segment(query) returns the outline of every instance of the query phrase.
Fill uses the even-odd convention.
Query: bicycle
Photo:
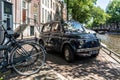
[[[0,45],[0,51],[2,51],[2,53],[0,53],[1,54],[3,54],[2,58],[1,56],[0,59],[1,59],[0,64],[0,72],[3,72],[8,70],[12,68],[15,72],[21,75],[24,75],[25,76],[34,74],[40,71],[40,69],[44,66],[45,60],[46,59],[45,56],[46,52],[43,46],[38,44],[34,42],[30,42],[17,40],[15,39],[19,37],[19,34],[14,33],[10,32],[12,33],[10,35],[7,30],[4,28],[3,23],[1,26],[4,32],[5,37],[8,38],[6,43],[2,45]],[[3,21],[1,22],[5,22],[7,21]]]

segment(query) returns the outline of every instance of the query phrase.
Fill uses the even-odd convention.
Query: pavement
[[[1,74],[0,72],[0,79],[2,75],[3,79],[4,80],[69,80],[63,76],[59,73],[54,70],[53,69],[53,68],[48,65],[50,64],[45,63],[45,64],[41,70],[40,71],[40,72],[33,75],[27,76],[22,76],[18,74],[17,75],[14,71],[10,70],[6,72]],[[30,40],[28,39],[27,39],[28,41]]]
[[[12,71],[8,72],[5,76],[4,74],[4,80],[69,80],[63,76],[52,69],[53,68],[48,65],[49,64],[44,64],[46,65],[41,69],[39,73],[29,76],[21,76],[17,74],[14,72],[12,74]]]
[[[21,76],[11,71],[11,72],[7,74],[9,75],[4,76],[4,80],[120,80],[120,64],[115,60],[107,54],[101,50],[100,53],[97,58],[93,58],[85,57],[79,59],[79,56],[78,59],[73,63],[67,63],[64,59],[59,56],[57,55],[59,54],[53,54],[56,52],[52,52],[49,54],[47,54],[47,58],[45,66],[41,69],[39,73],[29,76]],[[117,59],[116,57],[115,59]]]

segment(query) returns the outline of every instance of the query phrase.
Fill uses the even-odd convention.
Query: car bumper
[[[96,47],[94,48],[89,48],[81,49],[77,49],[77,52],[87,52],[97,50],[98,50],[102,47]]]
[[[97,47],[93,48],[89,48],[81,49],[77,49],[77,52],[76,50],[77,55],[89,55],[89,56],[93,54],[98,54],[101,47]]]

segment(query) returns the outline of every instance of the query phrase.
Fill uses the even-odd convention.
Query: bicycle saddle
[[[20,35],[20,34],[16,32],[14,33],[15,32],[11,30],[7,30],[9,31],[5,32],[5,36],[9,38],[14,37],[15,39],[19,37]]]
[[[21,35],[18,33],[14,33],[13,36],[15,39],[19,37]]]

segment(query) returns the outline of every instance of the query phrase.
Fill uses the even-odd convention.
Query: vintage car
[[[94,34],[86,33],[85,28],[83,28],[83,27],[79,22],[75,21],[67,21],[62,23],[58,21],[55,21],[51,22],[45,23],[41,29],[40,33],[39,42],[41,44],[47,49],[54,50],[59,52],[63,54],[66,61],[71,62],[73,62],[75,58],[75,55],[87,56],[91,56],[95,57],[99,54],[100,46],[100,42],[99,40]]]

